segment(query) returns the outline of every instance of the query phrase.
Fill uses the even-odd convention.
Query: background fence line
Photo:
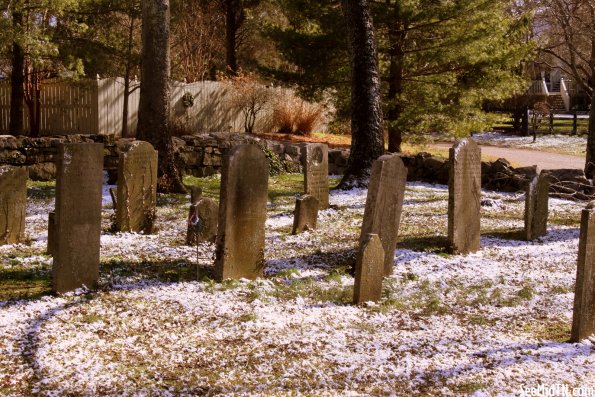
[[[41,85],[41,110],[40,129],[41,135],[88,134],[113,134],[120,137],[123,122],[124,78],[117,78],[73,80],[55,79],[43,81]],[[178,128],[182,128],[190,133],[223,131],[244,132],[244,118],[240,109],[234,109],[231,103],[233,92],[229,84],[223,82],[205,81],[188,84],[171,81],[171,119]],[[9,134],[10,98],[10,81],[0,81],[0,134]],[[128,125],[129,132],[134,133],[137,127],[140,90],[138,81],[131,81],[130,87]],[[272,110],[270,106],[262,111],[257,118],[256,130],[262,128]],[[185,93],[191,93],[194,99],[194,106],[187,108],[183,105],[182,98]],[[27,105],[24,105],[24,131],[30,131]],[[290,90],[279,88],[269,88],[283,95],[291,95]]]

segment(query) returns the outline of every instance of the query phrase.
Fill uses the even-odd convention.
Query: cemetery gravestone
[[[53,211],[48,213],[48,232],[47,249],[47,253],[52,256],[56,255],[55,254],[56,235],[55,232],[55,212]]]
[[[354,303],[359,304],[370,301],[375,302],[380,300],[382,295],[382,284],[384,273],[384,249],[381,240],[377,234],[368,234],[365,237],[357,256],[354,286]]]
[[[242,278],[254,279],[263,275],[264,261],[264,249],[266,212],[267,207],[269,164],[263,151],[257,145],[247,144],[236,146],[230,149],[222,167],[219,213],[218,223],[219,227],[216,243],[215,278],[219,281],[231,278],[237,279]]]
[[[127,145],[122,151],[119,156],[116,209],[116,224],[117,230],[122,231],[152,233],[154,228],[156,201],[157,175],[157,168],[158,154],[148,142],[136,141]]]
[[[27,179],[27,169],[23,167],[2,166],[0,169],[0,245],[7,244],[15,244],[23,241],[25,236],[26,195],[27,193],[26,183]]]
[[[538,176],[535,176],[527,186],[525,204],[525,239],[530,241],[547,234],[548,205],[549,183],[549,176],[542,171]]]
[[[59,144],[57,158],[55,224],[54,230],[55,242],[53,249],[54,260],[52,270],[52,280],[54,292],[63,293],[85,286],[89,288],[95,288],[99,275],[99,265],[101,222],[103,167],[103,144],[77,143],[77,144]]]
[[[304,195],[297,198],[294,213],[294,218],[292,234],[297,234],[307,230],[316,229],[319,203],[317,199],[311,195]]]
[[[305,193],[314,196],[318,201],[319,205],[319,209],[327,209],[329,205],[328,152],[328,148],[326,144],[312,143],[303,145],[303,158]]]
[[[360,246],[370,233],[378,235],[384,248],[384,275],[390,275],[393,269],[394,261],[394,253],[397,243],[398,232],[402,210],[407,174],[407,169],[398,155],[382,155],[373,164],[369,184],[360,239]]]
[[[573,311],[573,320],[571,334],[571,342],[578,342],[589,337],[595,333],[595,201],[591,201],[581,213],[581,225],[580,232],[576,282],[575,287],[575,295]]]
[[[466,138],[455,144],[450,150],[449,189],[448,228],[448,240],[451,248],[454,253],[466,254],[474,252],[480,249],[480,206],[481,184],[481,150],[472,138]]]
[[[218,205],[216,201],[210,198],[204,197],[193,203],[190,208],[188,222],[186,245],[195,245],[200,242],[210,242],[214,243],[216,241],[218,221]]]

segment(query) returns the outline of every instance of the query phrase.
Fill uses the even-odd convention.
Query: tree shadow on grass
[[[564,359],[569,361],[583,357],[588,357],[592,355],[592,346],[588,344],[576,344],[557,342],[529,343],[517,343],[505,344],[501,348],[480,350],[469,355],[470,363],[437,370],[427,370],[419,373],[419,378],[426,380],[425,384],[420,385],[418,390],[430,394],[436,387],[440,388],[444,386],[443,382],[448,378],[450,384],[458,385],[457,378],[468,379],[469,375],[476,375],[480,378],[482,370],[491,371],[500,368],[510,368],[516,366],[522,368],[528,364],[534,366],[541,365],[545,367],[558,363]],[[558,381],[552,381],[552,383],[564,383],[566,374],[561,373]],[[519,388],[522,384],[518,384],[515,389]],[[480,385],[482,389],[487,385]]]
[[[24,269],[14,270],[0,269],[0,301],[23,300],[33,300],[38,299],[51,293],[51,279],[49,271],[42,270],[33,268],[34,269]]]
[[[397,244],[397,249],[405,249],[413,251],[430,253],[441,254],[449,254],[450,250],[447,236],[442,235],[437,235],[433,236],[411,236],[399,237],[399,240]]]

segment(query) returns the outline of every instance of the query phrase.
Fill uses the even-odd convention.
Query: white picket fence
[[[123,121],[124,78],[107,78],[105,79],[72,81],[55,79],[44,81],[41,87],[41,135],[77,134],[111,134],[120,135]],[[242,132],[244,128],[244,119],[241,112],[230,105],[231,89],[227,83],[209,81],[204,81],[188,84],[177,82],[171,82],[171,116],[173,121],[189,132],[203,132],[226,131]],[[10,94],[10,83],[3,80],[0,84],[0,134],[9,134]],[[140,90],[140,83],[135,81],[131,85],[132,92],[129,97],[129,106],[128,129],[132,132],[136,131]],[[187,108],[183,106],[182,97],[188,92],[194,97],[194,106]],[[257,120],[257,126],[263,123],[271,109],[265,109]],[[25,131],[29,130],[28,112],[25,105],[24,125]]]

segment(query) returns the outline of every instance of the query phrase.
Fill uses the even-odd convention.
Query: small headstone
[[[328,145],[317,143],[310,143],[303,146],[303,151],[304,185],[305,193],[313,196],[319,201],[319,209],[323,210],[329,208],[329,189],[328,166]]]
[[[363,222],[360,237],[360,246],[369,234],[378,234],[384,248],[384,275],[390,275],[393,269],[394,261],[394,254],[396,247],[404,197],[407,173],[407,169],[398,155],[382,155],[373,164],[369,183]]]
[[[294,218],[292,234],[297,234],[307,230],[311,230],[316,229],[319,203],[317,199],[311,195],[304,195],[297,198],[294,213]]]
[[[56,255],[55,254],[56,235],[55,232],[55,212],[53,211],[48,213],[48,232],[47,249],[47,253],[52,256]]]
[[[208,242],[215,243],[217,235],[218,211],[218,205],[216,201],[210,198],[204,197],[192,203],[189,212],[186,245],[195,245],[200,242]]]
[[[265,225],[267,208],[269,164],[263,151],[256,145],[247,144],[233,147],[225,158],[222,169],[218,226],[219,227],[216,244],[215,278],[220,281],[231,278],[236,279],[241,278],[254,279],[263,275],[264,259]]]
[[[55,243],[52,250],[54,257],[52,272],[53,291],[59,293],[67,292],[85,286],[92,289],[96,286],[99,275],[99,265],[101,222],[103,168],[103,144],[87,143],[75,143],[58,145],[57,162],[55,218]]]
[[[117,209],[117,188],[115,188],[111,187],[110,189],[109,187],[110,198],[111,196],[112,204],[114,209]]]
[[[527,186],[525,204],[525,240],[530,241],[547,234],[548,205],[549,183],[549,176],[543,171],[533,178]]]
[[[191,196],[190,200],[191,204],[195,204],[198,202],[202,195],[202,188],[194,186],[193,186],[190,188]]]
[[[573,312],[573,320],[571,334],[571,342],[578,342],[587,338],[595,333],[595,201],[591,201],[581,213],[581,225],[580,232],[577,271]]]
[[[117,230],[122,231],[152,233],[154,229],[156,203],[157,171],[158,154],[148,142],[140,141],[134,141],[123,148],[119,157],[117,192],[116,225]]]
[[[23,167],[1,166],[0,169],[0,245],[7,244],[15,244],[23,241],[25,236],[26,195],[27,191],[26,185],[27,179],[27,169]]]
[[[471,253],[480,249],[480,208],[481,186],[481,150],[472,138],[467,138],[456,143],[450,150],[449,191],[448,224],[448,239],[452,252],[463,254]]]
[[[382,294],[382,283],[384,275],[384,249],[381,240],[377,234],[367,234],[357,255],[356,263],[354,287],[354,303],[359,304],[370,301],[375,302],[380,301]]]

